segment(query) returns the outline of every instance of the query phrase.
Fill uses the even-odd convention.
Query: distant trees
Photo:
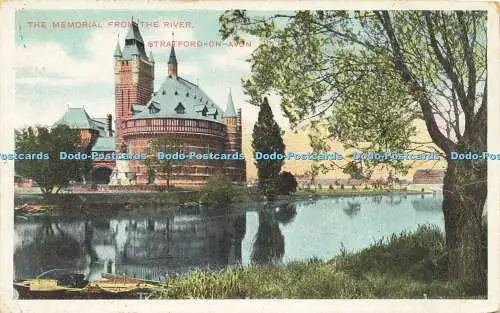
[[[257,122],[254,126],[252,137],[253,137],[252,146],[254,152],[261,152],[266,154],[270,154],[274,153],[279,154],[284,154],[285,148],[280,127],[275,120],[267,98],[265,98],[261,104]],[[278,176],[284,161],[283,159],[261,159],[256,161],[257,172],[259,181],[259,187],[266,197],[273,198],[278,192]]]
[[[61,189],[69,186],[71,181],[81,181],[89,170],[91,166],[91,160],[60,160],[60,152],[76,152],[80,151],[80,138],[78,130],[72,129],[65,125],[60,125],[51,129],[42,126],[34,127],[29,127],[15,131],[15,152],[19,154],[41,152],[48,154],[48,158],[40,160],[15,160],[15,168],[17,173],[24,177],[30,178],[37,182],[44,196],[54,193],[58,193]]]

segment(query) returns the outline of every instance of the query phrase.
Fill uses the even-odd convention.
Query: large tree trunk
[[[444,198],[443,209],[445,219],[446,243],[449,256],[449,276],[450,280],[461,283],[468,288],[467,293],[474,294],[486,294],[487,283],[486,278],[485,254],[481,250],[481,234],[482,228],[481,217],[487,194],[487,172],[486,161],[474,160],[448,160],[448,166],[446,175],[444,179],[443,194]]]

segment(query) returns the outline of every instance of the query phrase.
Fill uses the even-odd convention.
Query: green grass
[[[155,298],[207,299],[222,298],[276,298],[280,299],[295,298],[319,299],[324,298],[345,299],[410,298],[420,299],[425,298],[460,298],[469,297],[462,287],[446,281],[447,257],[444,248],[444,237],[438,228],[422,226],[416,232],[399,234],[378,242],[368,248],[356,253],[347,253],[344,249],[340,256],[327,262],[316,260],[294,263],[284,266],[260,266],[252,265],[242,268],[232,267],[217,271],[204,270],[183,276],[170,277],[154,293]]]

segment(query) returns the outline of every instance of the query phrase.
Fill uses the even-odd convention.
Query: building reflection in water
[[[241,263],[241,244],[245,233],[246,221],[245,212],[226,214],[209,214],[204,211],[197,214],[159,214],[139,217],[113,218],[102,217],[76,221],[66,221],[55,218],[45,218],[41,220],[15,221],[16,238],[14,258],[15,279],[33,278],[46,271],[54,269],[75,269],[87,275],[90,280],[100,279],[103,272],[108,273],[122,274],[143,279],[159,280],[171,273],[182,273],[199,268],[217,268]]]

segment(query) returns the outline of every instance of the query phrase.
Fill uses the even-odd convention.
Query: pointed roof
[[[232,97],[231,90],[229,92],[228,102],[226,108],[226,110],[224,116],[227,117],[235,117],[237,116]]]
[[[176,65],[178,64],[177,61],[174,47],[172,46],[171,48],[170,55],[169,59],[168,64],[172,64]]]
[[[120,46],[119,41],[117,41],[114,53],[113,57],[114,56],[115,57],[122,57],[122,54]]]
[[[128,40],[136,40],[136,41],[141,43],[144,44],[144,42],[139,30],[138,25],[136,22],[132,21],[126,37],[125,39]]]
[[[125,45],[123,49],[123,57],[122,55],[123,60],[133,60],[136,56],[144,60],[148,61],[148,58],[146,54],[144,46],[144,42],[139,30],[138,24],[136,22],[132,21],[125,40]]]

